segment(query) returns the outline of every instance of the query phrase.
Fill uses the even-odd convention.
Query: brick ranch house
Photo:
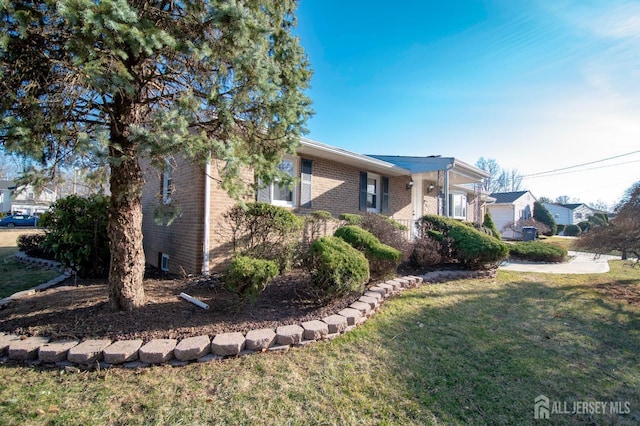
[[[479,190],[481,181],[487,177],[487,173],[454,158],[432,157],[367,156],[303,138],[295,156],[284,156],[280,167],[297,179],[295,187],[290,190],[274,184],[258,191],[254,199],[292,209],[296,214],[304,215],[316,210],[326,210],[336,217],[344,213],[377,212],[388,216],[410,227],[416,219],[426,214],[438,214],[471,221],[481,221],[484,214],[487,195]],[[204,170],[176,155],[169,162],[164,171],[158,171],[151,166],[145,167],[145,185],[142,198],[144,247],[147,263],[173,273],[206,274],[221,270],[233,254],[225,229],[223,216],[236,202],[217,186],[219,162],[213,159]],[[155,223],[154,214],[160,203],[170,203],[180,206],[181,214],[170,226]],[[248,169],[243,176],[248,182],[253,182],[253,174]]]

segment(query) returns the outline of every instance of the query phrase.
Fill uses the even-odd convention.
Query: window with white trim
[[[380,175],[375,174],[371,173],[367,173],[367,212],[380,212],[381,188],[381,180]]]
[[[466,194],[460,193],[449,194],[449,216],[458,219],[466,219],[467,211],[467,198]]]
[[[292,188],[284,185],[279,185],[278,182],[274,182],[271,186],[272,196],[271,195],[272,203],[277,205],[294,206],[295,204],[295,187]],[[283,159],[278,167],[281,171],[292,177],[295,177],[295,161],[292,159]]]
[[[276,205],[287,207],[297,207],[297,184],[292,187],[282,185],[276,180],[268,186],[258,190],[257,199],[262,202],[267,202]],[[298,177],[298,158],[286,156],[279,165],[279,169],[293,178]]]
[[[173,190],[173,181],[172,176],[174,167],[170,158],[166,158],[165,165],[162,175],[162,200],[163,204],[170,204],[172,200],[171,197]]]

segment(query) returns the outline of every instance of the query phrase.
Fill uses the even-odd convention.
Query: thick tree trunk
[[[115,311],[131,311],[146,304],[143,283],[145,264],[142,229],[142,196],[143,176],[138,160],[137,144],[130,140],[130,124],[141,122],[134,98],[122,92],[114,96],[113,109],[113,120],[110,125],[110,144],[109,148],[110,164],[110,187],[111,193],[108,226],[111,256],[109,275],[109,301],[111,309]]]
[[[126,153],[112,163],[110,180],[111,198],[108,227],[111,255],[109,278],[109,300],[111,309],[115,311],[120,310],[130,311],[145,304],[143,282],[145,263],[145,258],[143,249],[141,192],[143,181],[141,170],[134,153]]]

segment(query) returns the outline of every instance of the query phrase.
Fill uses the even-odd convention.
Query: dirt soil
[[[245,332],[253,329],[272,328],[282,325],[298,324],[308,320],[319,319],[338,312],[359,298],[361,294],[351,294],[325,304],[316,303],[309,277],[305,272],[297,270],[276,278],[259,297],[254,306],[247,303],[239,305],[237,296],[226,289],[220,278],[202,279],[184,279],[162,275],[154,271],[145,278],[144,285],[148,304],[134,312],[110,312],[106,280],[67,280],[60,286],[17,300],[0,311],[0,331],[32,336],[49,336],[53,338],[105,338],[120,340],[139,338],[146,342],[155,338],[182,338],[200,335],[212,336],[224,332],[238,331]],[[211,309],[205,310],[178,297],[183,292],[208,304]]]

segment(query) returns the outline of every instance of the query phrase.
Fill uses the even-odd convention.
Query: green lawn
[[[382,310],[361,327],[334,340],[283,353],[267,353],[208,364],[174,368],[166,366],[134,371],[118,369],[96,372],[71,373],[5,365],[0,367],[0,424],[328,424],[535,424],[533,414],[534,400],[539,394],[572,407],[573,402],[627,402],[631,412],[623,415],[603,414],[581,415],[551,414],[551,424],[637,424],[640,420],[640,308],[636,296],[640,296],[640,269],[613,262],[609,274],[593,275],[524,274],[500,272],[496,280],[467,280],[420,287],[386,302]]]
[[[9,231],[3,230],[0,234],[0,298],[8,297],[16,292],[32,288],[60,275],[60,271],[48,270],[33,266],[26,265],[11,258],[18,250],[16,242],[16,238],[21,234],[42,232],[31,230],[17,230]]]

